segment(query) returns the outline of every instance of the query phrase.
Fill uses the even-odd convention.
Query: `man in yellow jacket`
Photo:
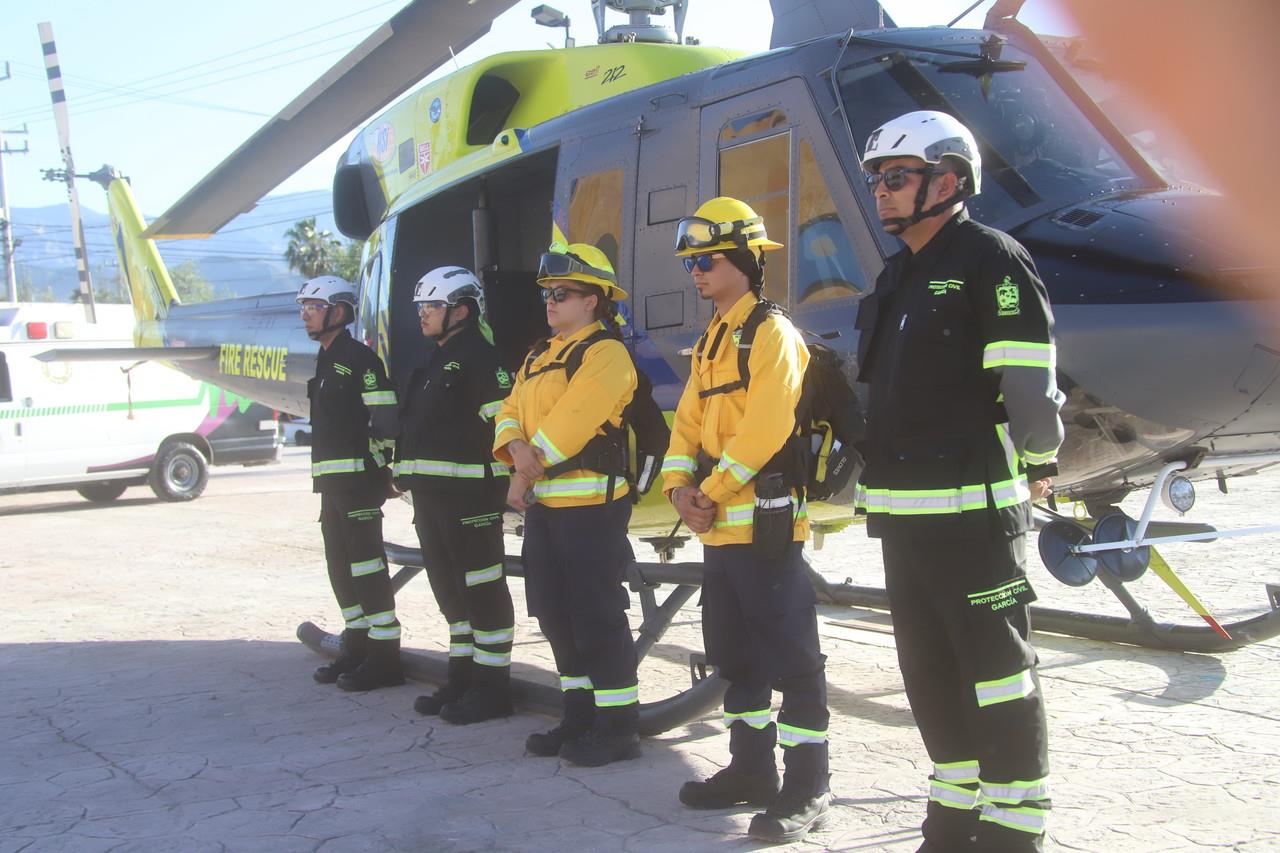
[[[765,252],[782,246],[768,239],[762,218],[742,201],[723,197],[710,200],[679,224],[676,249],[702,298],[713,300],[717,311],[694,349],[689,380],[679,402],[663,470],[665,491],[683,520],[704,542],[703,629],[707,658],[728,682],[723,714],[730,733],[731,764],[705,781],[688,782],[680,790],[680,801],[693,808],[724,808],[743,803],[767,807],[751,820],[750,835],[765,841],[797,841],[820,822],[829,807],[826,683],[817,630],[814,596],[801,551],[809,529],[803,497],[803,466],[797,453],[795,412],[810,355],[800,335],[782,310],[761,301]],[[785,769],[780,790],[774,755],[775,741],[782,741]],[[777,723],[772,722],[771,703],[773,689],[783,694]],[[738,349],[750,347],[743,376]]]

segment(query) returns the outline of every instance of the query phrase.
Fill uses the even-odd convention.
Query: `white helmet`
[[[968,184],[961,197],[980,193],[981,160],[975,138],[969,129],[956,118],[943,112],[926,110],[908,113],[886,122],[869,136],[862,161],[863,168],[870,170],[877,161],[889,158],[914,156],[934,165],[940,164],[943,157],[952,157],[963,162],[968,170]]]
[[[300,287],[296,299],[297,303],[302,303],[306,300],[313,299],[322,300],[332,307],[342,302],[350,305],[354,311],[356,307],[356,295],[354,286],[342,278],[331,275],[324,275],[309,279]]]
[[[456,266],[443,266],[431,270],[420,278],[415,289],[413,299],[415,303],[434,301],[442,301],[451,307],[457,306],[462,299],[472,299],[478,308],[478,319],[482,318],[485,311],[485,302],[482,284],[470,270]]]

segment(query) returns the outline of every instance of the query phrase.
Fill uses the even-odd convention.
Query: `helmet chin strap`
[[[923,177],[914,202],[914,212],[909,217],[889,217],[881,220],[882,227],[891,234],[898,235],[911,226],[927,218],[939,215],[967,197],[958,193],[953,197],[939,202],[926,209],[922,209],[933,174],[927,174]]]
[[[331,304],[326,307],[324,318],[325,325],[320,330],[308,333],[308,337],[312,340],[318,341],[331,332],[345,328],[346,323],[342,323],[334,324],[329,322],[333,311],[338,305]]]
[[[453,315],[455,306],[451,305],[447,305],[442,322],[442,326],[441,330],[438,334],[429,336],[436,341],[465,326],[471,316],[470,309],[467,317],[455,324],[451,324],[450,320]]]

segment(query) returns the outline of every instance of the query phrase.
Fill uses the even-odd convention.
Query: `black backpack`
[[[822,344],[807,344],[810,357],[796,409],[797,430],[790,440],[761,471],[782,471],[789,485],[805,490],[808,499],[825,500],[841,493],[854,482],[862,467],[862,460],[854,445],[865,439],[865,419],[851,385],[843,370],[843,360],[836,351]],[[750,382],[749,357],[756,332],[765,319],[775,314],[790,318],[788,312],[780,305],[761,298],[746,318],[736,339],[739,379],[701,392],[703,398],[748,387]],[[698,341],[697,352],[701,356],[706,336]]]
[[[619,427],[606,422],[600,426],[605,435],[592,437],[579,453],[560,463],[546,468],[545,472],[549,479],[573,470],[584,469],[607,475],[624,476],[632,487],[633,503],[649,491],[656,480],[670,439],[670,429],[661,408],[654,399],[651,381],[631,358],[637,374],[637,386],[632,399],[623,410]],[[581,366],[586,353],[595,344],[605,340],[619,340],[609,329],[600,329],[575,345],[563,361],[553,362],[531,373],[532,363],[551,346],[551,340],[543,341],[529,353],[524,366],[525,379],[556,369],[564,369],[569,382]],[[629,439],[631,433],[635,434],[635,451],[636,471],[631,470],[631,449]],[[613,482],[610,478],[606,500],[611,502]]]

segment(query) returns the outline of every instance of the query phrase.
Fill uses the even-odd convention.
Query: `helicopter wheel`
[[[1078,554],[1071,551],[1073,547],[1091,544],[1092,538],[1085,528],[1066,520],[1054,520],[1044,527],[1037,540],[1041,559],[1053,577],[1066,585],[1077,587],[1086,585],[1094,579],[1098,570],[1098,560],[1092,554]]]
[[[1150,545],[1135,548],[1110,550],[1096,552],[1102,567],[1118,580],[1125,582],[1137,580],[1145,573],[1150,563],[1151,551]],[[1100,544],[1125,541],[1134,538],[1138,522],[1117,510],[1100,518],[1095,526],[1093,536],[1095,542]]]

